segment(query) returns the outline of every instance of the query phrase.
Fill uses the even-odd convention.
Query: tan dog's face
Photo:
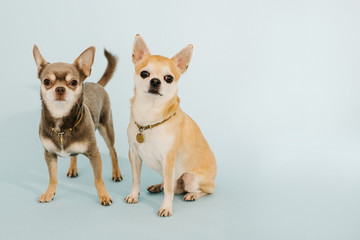
[[[149,50],[141,36],[137,35],[134,40],[133,57],[133,62],[135,65],[135,74],[134,78],[136,91],[139,93],[144,94],[150,97],[160,98],[171,98],[177,94],[177,84],[181,74],[185,72],[191,59],[193,49],[193,45],[189,45],[182,50],[180,52],[170,59],[159,55],[151,55]]]
[[[48,107],[54,117],[62,117],[72,108],[82,94],[82,82],[90,75],[95,53],[95,48],[91,47],[86,50],[75,60],[73,64],[63,63],[55,63],[51,64],[45,61],[36,45],[35,44],[33,51],[36,64],[38,68],[38,76],[41,81],[41,97]]]
[[[146,94],[150,96],[159,97],[167,96],[176,94],[177,88],[177,83],[180,76],[179,70],[175,67],[175,63],[169,59],[161,56],[147,56],[136,68],[136,72],[134,77],[136,88],[139,89]]]

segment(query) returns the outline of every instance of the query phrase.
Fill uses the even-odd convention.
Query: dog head
[[[170,59],[169,58],[157,55],[151,55],[149,50],[143,38],[139,34],[135,37],[132,56],[132,60],[135,66],[135,74],[134,78],[135,84],[135,89],[137,94],[142,94],[154,98],[162,98],[167,99],[177,95],[177,83],[180,77],[187,69],[193,53],[193,46],[190,44],[184,48]]]
[[[90,47],[83,52],[72,64],[57,62],[59,63],[49,63],[44,59],[36,45],[34,45],[33,52],[34,57],[38,70],[38,77],[41,81],[41,96],[43,101],[44,101],[53,117],[63,117],[69,112],[82,94],[82,84],[87,77],[91,75],[91,69],[94,59],[95,51],[95,47]]]

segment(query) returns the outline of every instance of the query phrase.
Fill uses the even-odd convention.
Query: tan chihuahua
[[[34,45],[33,52],[38,71],[38,77],[41,81],[41,91],[42,109],[41,120],[39,128],[39,133],[42,144],[44,148],[44,155],[48,167],[50,179],[48,188],[45,193],[40,196],[38,201],[42,203],[51,201],[54,197],[56,191],[57,181],[57,156],[63,157],[67,157],[71,156],[71,163],[67,175],[69,177],[78,177],[77,164],[77,154],[83,154],[88,157],[93,168],[95,183],[100,202],[104,206],[111,205],[112,200],[105,187],[102,177],[102,164],[101,157],[96,144],[95,131],[98,128],[109,149],[112,161],[112,177],[113,181],[122,181],[122,176],[118,164],[117,155],[114,146],[114,133],[109,96],[103,88],[111,78],[116,69],[117,59],[111,54],[104,49],[104,53],[108,61],[107,68],[101,79],[96,83],[83,83],[88,76],[90,76],[95,53],[95,47],[89,47],[71,64],[58,62],[51,64],[45,61],[37,46]]]
[[[174,193],[179,194],[186,193],[183,199],[187,201],[193,201],[203,196],[214,192],[217,168],[214,155],[196,123],[180,109],[177,93],[178,88],[177,84],[180,77],[187,69],[192,56],[193,48],[192,44],[187,46],[170,59],[162,56],[152,55],[143,39],[140,35],[136,35],[134,42],[132,60],[135,66],[135,95],[131,101],[131,119],[128,127],[129,157],[132,166],[133,184],[131,192],[124,200],[128,203],[137,203],[140,192],[140,174],[142,162],[150,168],[156,171],[163,176],[163,183],[149,186],[148,191],[152,193],[164,192],[163,204],[158,212],[158,216],[172,216],[172,202]]]

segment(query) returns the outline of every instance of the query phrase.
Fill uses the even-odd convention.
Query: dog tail
[[[107,67],[104,73],[101,78],[97,83],[103,86],[105,86],[109,81],[112,77],[116,69],[117,63],[118,61],[117,57],[113,55],[105,49],[104,50],[104,54],[107,59],[108,62]]]

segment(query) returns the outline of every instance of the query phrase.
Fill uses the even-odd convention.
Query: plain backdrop
[[[286,240],[341,240],[360,239],[360,93],[360,1],[304,0],[244,1],[240,0],[174,1],[163,0],[123,1],[66,0],[58,1],[21,1],[1,0],[0,5],[0,194],[0,239],[207,239]],[[216,155],[218,165],[217,188],[214,194],[191,203],[183,202],[181,195],[174,198],[173,217],[160,219],[156,214],[162,202],[163,193],[152,195],[146,191],[146,186],[161,182],[160,176],[143,166],[140,202],[135,205],[128,205],[122,200],[131,190],[131,172],[127,154],[128,148],[126,132],[130,114],[130,99],[133,94],[133,65],[131,61],[132,42],[137,32],[143,36],[152,53],[171,57],[190,42],[194,45],[194,54],[188,70],[180,79],[179,88],[182,109],[197,122]],[[115,76],[106,87],[112,102],[118,157],[125,181],[118,183],[112,183],[110,158],[103,140],[99,136],[98,143],[103,159],[103,173],[105,184],[114,201],[112,206],[104,207],[99,204],[88,159],[79,157],[79,178],[71,179],[66,177],[69,159],[58,159],[59,182],[55,200],[47,204],[37,204],[37,197],[45,191],[48,183],[48,174],[38,133],[41,108],[39,92],[40,84],[32,54],[32,46],[36,43],[47,62],[73,62],[82,51],[93,44],[97,49],[92,75],[86,81],[96,82],[105,70],[106,62],[102,52],[104,47],[118,56],[119,64]]]

